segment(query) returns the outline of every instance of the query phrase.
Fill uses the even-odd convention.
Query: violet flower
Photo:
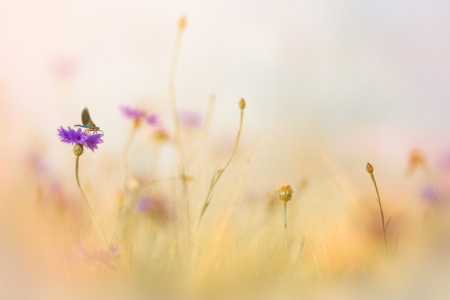
[[[148,116],[147,114],[146,120],[150,125],[155,126],[160,125],[161,122],[159,116],[156,114],[149,114]]]
[[[43,175],[44,174],[48,171],[48,168],[45,162],[44,161],[37,153],[33,152],[30,152],[26,154],[25,161],[38,173]]]
[[[62,126],[57,130],[60,138],[60,141],[65,143],[68,144],[83,144],[87,137],[83,131],[79,127],[77,131],[68,127],[68,130],[65,130]]]
[[[420,195],[421,193],[421,195],[427,203],[431,204],[435,204],[441,201],[439,199],[443,197],[437,189],[430,185],[426,185],[426,186],[422,188]]]
[[[85,146],[90,149],[94,152],[94,149],[98,149],[98,144],[103,143],[103,140],[100,139],[104,136],[101,134],[94,134],[92,135],[87,135],[87,137],[85,141],[84,142],[84,146]]]
[[[142,119],[144,116],[145,118],[146,112],[143,110],[135,108],[137,109],[135,109],[128,106],[120,106],[119,108],[123,115],[127,118],[132,119],[136,121]]]
[[[184,110],[183,110],[179,112],[179,120],[181,124],[187,127],[196,128],[200,127],[202,124],[201,118],[201,114],[198,113],[194,111]]]
[[[168,212],[166,206],[163,202],[148,197],[144,197],[139,200],[136,204],[136,209],[140,212],[156,219],[162,220],[166,220],[168,217]]]
[[[95,134],[91,135],[87,134],[79,127],[77,131],[69,127],[67,131],[61,126],[57,131],[61,142],[68,144],[77,144],[82,145],[88,148],[94,152],[94,149],[98,149],[98,144],[103,143],[103,141],[101,138],[104,136],[101,134]]]

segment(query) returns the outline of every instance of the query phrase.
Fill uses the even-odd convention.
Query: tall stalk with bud
[[[284,225],[285,229],[285,233],[286,251],[287,266],[289,269],[289,247],[288,242],[287,221],[287,202],[291,199],[293,191],[290,185],[285,184],[281,184],[279,188],[276,192],[278,194],[279,198],[283,203]]]

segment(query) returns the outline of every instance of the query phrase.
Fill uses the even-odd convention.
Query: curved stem
[[[243,114],[244,110],[242,108],[241,110],[240,122],[239,129],[237,135],[235,144],[229,157],[228,160],[223,168],[216,168],[213,175],[208,193],[205,199],[205,201],[200,214],[195,233],[194,234],[194,240],[197,233],[203,216],[212,198],[212,194],[214,187],[220,178],[223,173],[230,163],[236,151],[239,141],[242,128],[243,120]]]
[[[384,215],[383,211],[379,194],[377,187],[377,186],[373,173],[370,173],[371,177],[375,187],[378,199],[377,198],[379,206],[381,215],[382,224],[384,239],[384,241],[386,253],[389,259],[389,254],[388,249],[386,235],[386,229]]]
[[[113,260],[113,256],[111,252],[110,248],[107,243],[99,228],[99,227],[88,202],[82,189],[80,184],[78,175],[79,163],[79,156],[77,156],[76,159],[75,173],[78,186],[82,195],[89,212],[97,231],[99,234],[111,258],[111,260]]]

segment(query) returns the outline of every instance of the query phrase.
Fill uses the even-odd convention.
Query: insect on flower
[[[98,131],[101,131],[103,135],[104,134],[102,130],[98,129],[100,128],[96,126],[90,116],[89,111],[87,107],[85,107],[82,112],[81,117],[83,125],[73,125],[76,127],[81,127],[86,128],[85,133],[86,134],[90,132],[94,132],[96,135]]]

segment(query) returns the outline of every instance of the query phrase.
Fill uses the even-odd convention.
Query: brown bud
[[[75,145],[73,150],[75,155],[77,156],[81,156],[83,153],[83,145],[81,144],[77,144]]]
[[[285,202],[288,202],[291,198],[293,191],[290,186],[291,185],[281,184],[279,188],[276,192],[281,200]]]
[[[243,98],[241,98],[241,100],[239,102],[239,108],[242,110],[245,108],[246,104]]]
[[[373,172],[373,166],[369,163],[367,163],[366,169],[368,173],[372,174]]]

